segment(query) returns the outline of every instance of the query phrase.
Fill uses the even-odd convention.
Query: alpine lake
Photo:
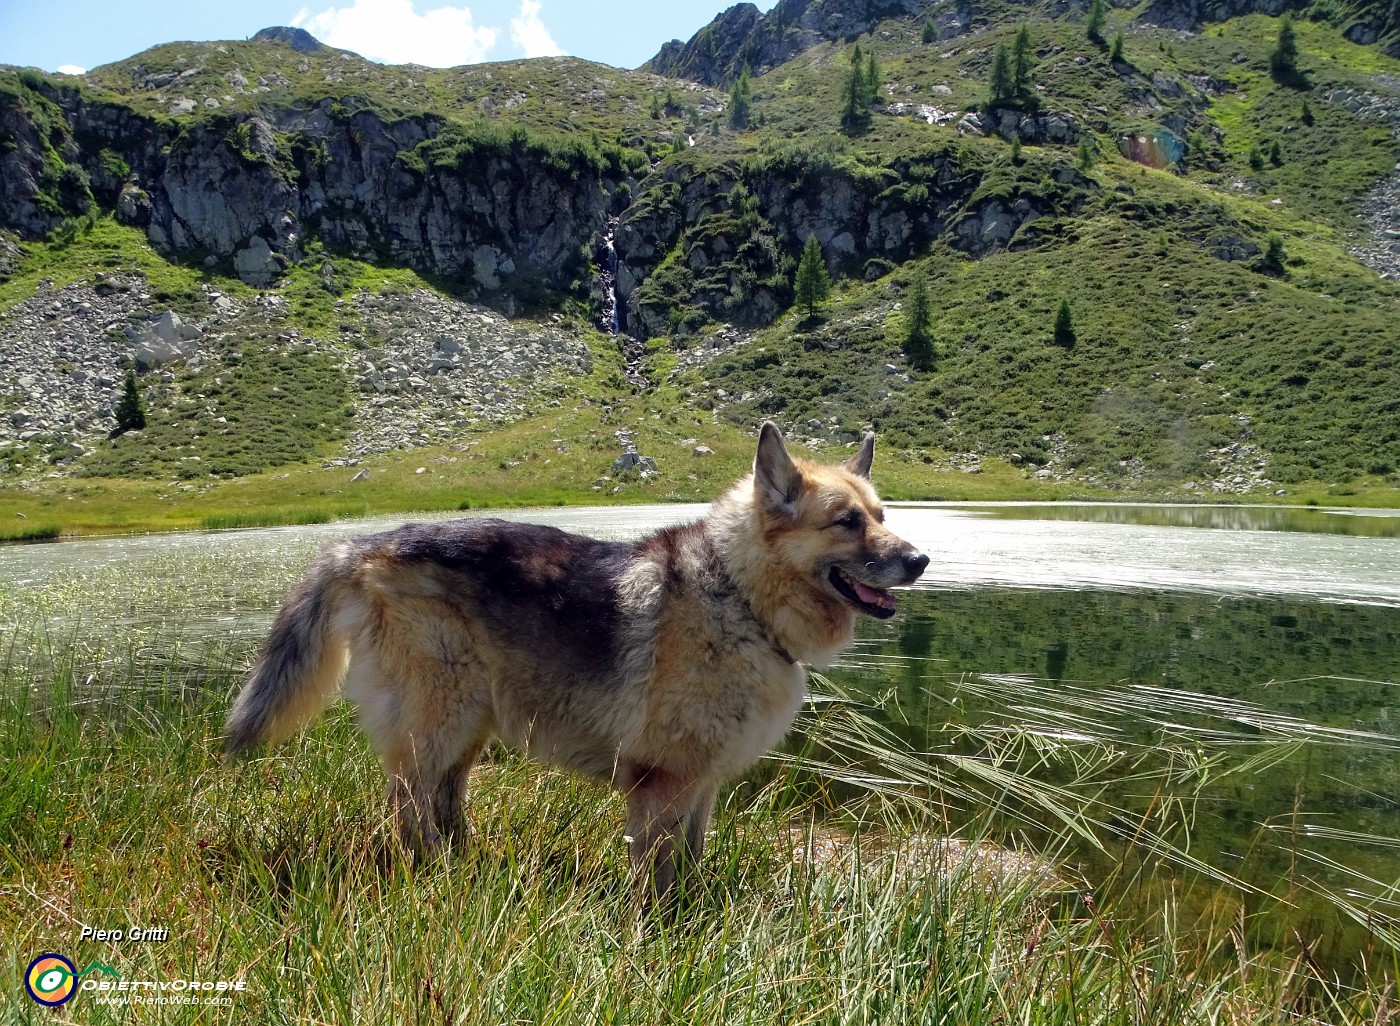
[[[929,829],[957,831],[991,807],[997,843],[1040,851],[1060,862],[1081,890],[1113,877],[1121,894],[1150,906],[1166,888],[1194,914],[1236,916],[1255,945],[1303,943],[1310,958],[1348,974],[1400,945],[1400,511],[1220,506],[957,504],[890,504],[886,524],[929,554],[931,565],[918,585],[898,592],[898,612],[888,622],[862,618],[855,645],[814,683],[815,701],[778,757],[811,767],[827,802],[900,801],[916,793]],[[138,687],[198,687],[201,666],[246,667],[284,594],[316,550],[337,537],[394,527],[407,518],[311,526],[100,539],[0,548],[0,650],[10,671],[56,657],[94,666],[121,659]],[[616,540],[703,514],[702,505],[512,510],[501,515]],[[72,699],[116,712],[125,696],[97,692]],[[884,756],[866,760],[871,736]]]

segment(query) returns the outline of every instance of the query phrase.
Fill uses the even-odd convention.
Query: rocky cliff
[[[850,40],[873,30],[884,19],[913,15],[933,6],[926,0],[782,0],[764,15],[752,3],[742,3],[725,10],[687,42],[672,39],[642,68],[659,74],[718,86],[732,80],[747,66],[752,73],[761,73],[823,41]],[[965,9],[938,14],[946,37],[967,21]]]
[[[614,190],[644,164],[614,148],[596,151],[585,145],[552,146],[521,134],[466,130],[429,115],[393,119],[372,110],[352,111],[329,98],[307,111],[289,111],[276,118],[213,117],[186,124],[146,117],[118,104],[89,102],[80,91],[47,87],[0,108],[0,136],[7,144],[0,160],[0,222],[37,238],[96,203],[144,230],[155,247],[167,255],[234,272],[249,284],[268,285],[288,263],[301,259],[303,242],[313,237],[352,255],[403,264],[441,278],[471,297],[495,297],[508,308],[535,289],[566,291],[582,272],[588,256],[583,246],[612,211]]]
[[[794,146],[763,157],[723,157],[700,147],[653,166],[644,152],[612,145],[462,123],[429,113],[400,117],[327,97],[308,107],[246,116],[218,112],[197,118],[160,118],[87,96],[83,90],[41,82],[0,96],[0,130],[6,140],[0,222],[36,239],[91,209],[113,209],[118,220],[141,229],[160,253],[265,286],[303,258],[309,241],[366,261],[413,267],[468,297],[513,314],[523,305],[588,295],[593,242],[618,217],[616,279],[625,317],[644,338],[665,334],[681,321],[728,320],[747,325],[767,324],[790,304],[793,260],[810,234],[821,241],[833,274],[872,279],[940,239],[977,256],[1009,243],[1021,225],[1062,205],[1046,197],[1069,181],[1046,177],[1049,186],[1005,205],[983,196],[969,206],[986,164],[947,144],[879,166],[822,156]],[[964,130],[981,134],[988,129],[970,115]],[[1061,132],[1059,143],[1074,143],[1074,132]]]

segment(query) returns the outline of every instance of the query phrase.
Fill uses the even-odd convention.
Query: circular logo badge
[[[37,1002],[43,1005],[53,1007],[62,1005],[72,998],[77,988],[76,971],[74,964],[62,955],[49,953],[38,956],[30,963],[25,975],[25,986],[30,996]]]

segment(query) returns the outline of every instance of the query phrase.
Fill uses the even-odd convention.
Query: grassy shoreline
[[[244,526],[308,523],[404,513],[480,508],[709,501],[752,467],[753,438],[731,425],[683,419],[657,405],[617,411],[593,405],[528,420],[451,444],[378,456],[350,465],[302,464],[236,479],[193,482],[75,477],[41,479],[28,488],[0,488],[0,542]],[[1112,491],[1061,481],[1040,481],[1000,459],[983,460],[974,474],[954,468],[937,455],[878,448],[874,479],[886,499],[917,501],[1169,501],[1400,508],[1400,489],[1379,479],[1341,485],[1316,482],[1288,487],[1285,498],[1268,489],[1244,497],[1154,490]],[[621,425],[633,431],[638,451],[656,458],[661,474],[644,481],[634,472],[614,475],[609,468],[620,451],[612,432]],[[845,455],[843,449],[806,454],[825,461]],[[712,450],[695,456],[696,443]],[[365,469],[368,480],[350,480]]]

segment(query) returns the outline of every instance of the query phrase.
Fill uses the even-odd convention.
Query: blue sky
[[[637,67],[670,38],[688,38],[734,0],[599,0],[590,4],[557,0],[249,0],[215,3],[181,0],[145,0],[135,3],[115,3],[110,0],[0,0],[0,63],[60,70],[89,69],[127,57],[158,43],[180,40],[242,39],[269,25],[300,25],[324,41],[388,63],[412,62],[440,66],[562,53],[622,67]],[[758,0],[759,9],[770,9],[776,0]]]

